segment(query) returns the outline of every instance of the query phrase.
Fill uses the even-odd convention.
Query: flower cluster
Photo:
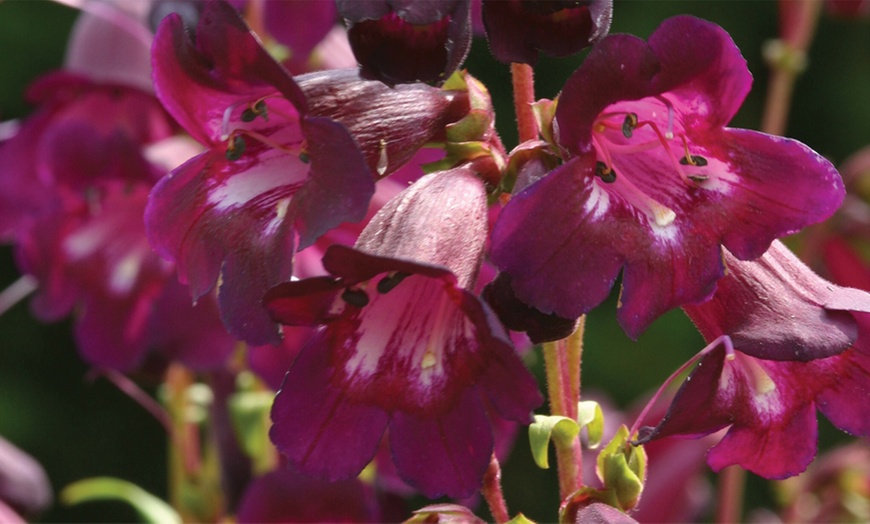
[[[66,67],[35,82],[27,95],[39,107],[0,147],[0,238],[14,245],[18,266],[35,281],[34,313],[47,321],[73,314],[81,353],[89,364],[108,373],[137,371],[156,361],[166,373],[164,399],[172,417],[133,392],[165,422],[178,455],[171,456],[174,496],[187,520],[382,520],[406,517],[402,500],[409,493],[468,500],[480,491],[496,521],[508,521],[499,486],[499,464],[520,426],[531,425],[533,454],[544,466],[550,440],[558,451],[561,520],[621,522],[656,513],[651,502],[639,506],[649,457],[641,446],[672,435],[697,438],[728,430],[706,455],[714,471],[734,463],[765,478],[785,478],[805,471],[816,453],[816,409],[847,433],[870,436],[870,305],[869,282],[846,269],[834,285],[807,268],[779,239],[830,218],[846,198],[846,185],[830,161],[797,140],[729,126],[750,90],[752,78],[741,52],[724,28],[692,16],[669,17],[646,39],[610,32],[612,1],[489,1],[201,2],[148,2],[139,7],[89,7],[75,33]],[[616,320],[634,340],[664,313],[681,307],[710,345],[685,365],[696,364],[660,420],[641,428],[657,394],[630,431],[623,425],[595,461],[599,487],[584,483],[580,450],[597,446],[604,424],[599,404],[580,402],[579,380],[583,316],[604,302],[619,285]],[[496,130],[494,106],[486,86],[462,68],[479,19],[495,60],[512,64],[521,143],[508,151]],[[591,48],[554,100],[534,101],[531,70],[541,55],[566,56]],[[551,417],[534,414],[545,398],[522,356],[542,341]],[[830,269],[868,266],[841,240],[825,239]],[[684,492],[700,453],[654,444],[650,449],[686,472]],[[412,520],[474,519],[462,505],[441,504],[420,510]],[[196,397],[191,384],[201,379],[212,387],[199,420],[189,420]]]

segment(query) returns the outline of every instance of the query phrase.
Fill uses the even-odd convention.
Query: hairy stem
[[[515,111],[517,119],[518,133],[520,143],[530,140],[535,140],[538,136],[538,130],[532,106],[535,100],[534,89],[534,76],[533,69],[528,64],[512,63],[511,68]]]
[[[510,517],[504,497],[501,485],[501,472],[500,465],[494,453],[484,477],[481,492],[488,505],[491,514],[494,520],[498,524],[503,524],[509,521]]]

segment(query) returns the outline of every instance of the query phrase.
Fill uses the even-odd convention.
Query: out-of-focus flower
[[[132,64],[141,56],[141,40],[121,32],[106,32],[103,24],[89,21],[92,15],[85,13],[74,31],[70,54],[76,73],[64,71],[47,75],[30,87],[27,97],[40,108],[24,122],[16,136],[0,145],[0,236],[16,244],[19,267],[37,278],[40,287],[32,304],[35,314],[43,320],[56,320],[72,312],[76,312],[75,335],[81,353],[88,362],[101,368],[128,369],[140,364],[150,350],[197,367],[219,365],[235,344],[221,327],[213,299],[206,297],[194,308],[175,278],[173,267],[155,255],[148,244],[142,219],[148,191],[159,177],[194,150],[172,136],[177,130],[154,96],[124,82],[137,80],[138,76],[124,68],[116,79],[96,61],[87,58],[86,51],[108,41],[115,42],[117,50],[132,53]],[[97,68],[90,77],[89,63]]]
[[[554,134],[565,163],[515,194],[502,213],[493,233],[492,260],[509,278],[515,297],[546,314],[572,319],[590,310],[606,299],[621,270],[622,288],[617,317],[629,336],[637,337],[652,320],[673,307],[708,300],[724,270],[721,252],[723,246],[741,260],[751,260],[763,254],[772,240],[830,216],[843,199],[844,192],[841,177],[829,162],[799,142],[750,131],[725,127],[749,90],[751,78],[745,62],[728,34],[715,24],[684,15],[667,20],[651,35],[648,43],[628,35],[610,35],[599,42],[564,87],[555,113]]]
[[[52,500],[52,489],[45,471],[34,459],[0,436],[0,521],[11,523],[26,522],[25,517],[32,518],[49,507]]]
[[[426,176],[387,204],[364,230],[354,249],[336,245],[326,252],[323,265],[332,275],[281,284],[269,292],[264,301],[275,318],[288,325],[325,325],[303,349],[286,376],[272,411],[272,438],[278,447],[303,472],[331,479],[354,477],[372,458],[387,427],[395,465],[400,477],[427,496],[467,497],[479,487],[493,450],[493,436],[484,401],[506,419],[526,423],[541,399],[534,382],[500,328],[476,297],[466,290],[473,284],[480,266],[487,228],[486,197],[482,182],[466,168]],[[350,432],[356,436],[352,441],[342,437]]]
[[[440,83],[447,79],[463,62],[470,48],[472,32],[471,25],[470,0],[438,0],[423,2],[408,0],[381,0],[361,2],[353,0],[337,0],[339,15],[346,20],[351,46],[361,67],[361,74],[365,77],[379,80],[390,85],[415,82]]]
[[[727,255],[728,273],[710,303],[683,308],[709,341],[727,334],[733,342],[733,355],[721,344],[704,356],[679,391],[660,425],[642,430],[640,442],[671,436],[698,437],[729,427],[727,434],[708,452],[708,464],[716,471],[733,463],[766,478],[783,478],[801,473],[815,456],[817,432],[816,408],[838,428],[856,435],[870,435],[870,295],[858,290],[836,286],[819,278],[782,245],[776,242],[758,261],[744,262]]]
[[[609,31],[612,14],[612,0],[563,0],[526,2],[517,0],[483,0],[482,5],[482,16],[491,53],[499,60],[508,63],[512,62],[536,64],[539,52],[552,56],[567,56],[573,54],[603,38]]]
[[[266,474],[254,480],[247,488],[238,508],[236,518],[239,523],[296,522],[300,523],[323,522],[383,522],[392,521],[386,516],[397,517],[390,512],[391,508],[382,508],[374,488],[355,478],[331,482],[303,476],[290,466],[282,466],[278,470]]]

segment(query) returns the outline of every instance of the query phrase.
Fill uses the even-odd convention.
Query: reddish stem
[[[509,521],[510,517],[504,497],[501,485],[501,474],[500,465],[494,453],[493,454],[489,466],[485,474],[481,491],[488,505],[491,514],[494,520],[498,524],[503,524]]]
[[[534,86],[534,76],[533,69],[528,64],[516,63],[511,63],[511,70],[513,86],[514,104],[517,119],[518,133],[520,143],[538,138],[538,132],[537,125],[532,106],[535,101]]]

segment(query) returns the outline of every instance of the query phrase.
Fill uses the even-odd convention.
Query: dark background
[[[104,380],[88,380],[88,367],[80,360],[70,336],[70,322],[43,325],[32,318],[25,302],[0,317],[0,434],[38,459],[45,467],[56,491],[81,478],[108,475],[128,480],[159,496],[166,497],[166,438],[159,425],[136,404]],[[837,163],[861,147],[870,144],[870,20],[844,20],[823,16],[810,53],[810,67],[798,81],[787,135],[799,139]],[[583,391],[604,391],[622,407],[659,385],[675,368],[704,346],[702,340],[679,310],[660,319],[635,343],[626,338],[614,321],[615,302],[613,298],[589,315],[583,366]],[[612,32],[629,32],[645,38],[664,18],[686,12],[718,23],[730,33],[745,56],[755,79],[753,89],[732,126],[758,129],[768,75],[760,53],[764,41],[777,35],[776,3],[771,1],[615,1]],[[37,76],[61,65],[66,38],[77,12],[55,3],[33,0],[0,0],[0,120],[25,117],[30,109],[22,99],[22,90]],[[532,464],[523,435],[512,460],[504,467],[506,497],[512,512],[521,511],[535,520],[555,520],[558,501],[555,471],[541,471]],[[508,68],[492,60],[484,41],[476,40],[465,66],[488,86],[496,104],[499,130],[508,149],[516,144]],[[72,508],[56,505],[41,517],[45,521],[112,521],[135,520],[137,515],[121,503],[91,503]],[[537,96],[552,98],[583,57],[542,60],[536,70]],[[0,290],[18,279],[11,247],[0,245]],[[747,502],[750,507],[773,504],[767,483],[750,477]],[[846,438],[822,420],[823,447]]]

